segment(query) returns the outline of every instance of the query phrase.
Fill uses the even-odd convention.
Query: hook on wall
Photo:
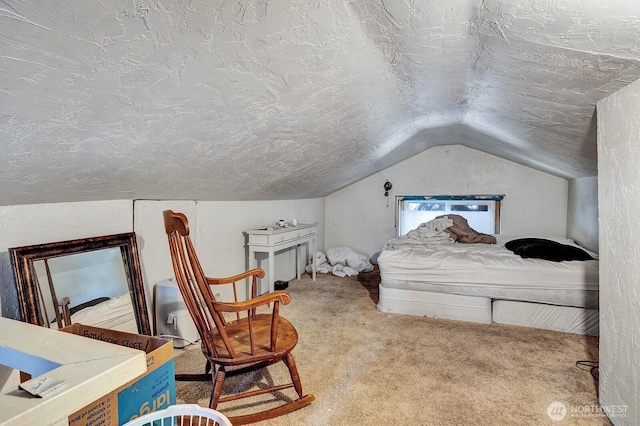
[[[388,181],[386,181],[384,185],[385,193],[384,195],[388,197],[389,196],[389,192],[392,188],[392,183]]]
[[[384,187],[385,192],[384,194],[386,198],[387,196],[387,208],[389,205],[388,200],[389,192],[392,188],[393,187],[392,183],[387,180],[384,184],[383,188]]]

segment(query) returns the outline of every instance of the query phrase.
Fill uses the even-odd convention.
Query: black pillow
[[[594,259],[587,252],[577,247],[564,244],[555,241],[537,238],[524,238],[509,241],[504,246],[523,258],[537,258],[552,261],[568,261],[577,260],[581,261]]]
[[[551,245],[558,244],[556,245],[562,244],[555,241],[539,238],[534,238],[531,237],[527,238],[522,238],[509,241],[505,243],[505,247],[510,250],[515,252],[517,250],[525,246],[536,244],[547,244]]]

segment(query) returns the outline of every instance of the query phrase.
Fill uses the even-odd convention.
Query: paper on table
[[[35,396],[43,397],[50,393],[67,384],[67,382],[62,379],[56,379],[45,376],[40,376],[33,379],[27,381],[20,384],[19,387],[24,390]]]

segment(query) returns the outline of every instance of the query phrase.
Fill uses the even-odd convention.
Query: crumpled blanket
[[[402,236],[394,238],[388,241],[383,248],[383,250],[395,250],[402,247],[413,246],[451,244],[455,242],[466,243],[476,243],[495,244],[496,240],[494,236],[477,232],[470,227],[466,219],[460,215],[447,214],[435,218],[420,225],[415,229]]]
[[[406,236],[408,238],[419,240],[431,244],[449,244],[454,242],[455,240],[446,230],[454,224],[453,220],[445,216],[443,217],[439,217],[428,222],[423,223],[413,230],[408,232]]]
[[[383,250],[395,250],[401,247],[414,246],[421,246],[425,244],[437,245],[452,244],[456,241],[445,230],[453,225],[453,220],[445,217],[430,220],[421,224],[415,229],[410,231],[405,235],[394,238],[388,241],[383,248]]]
[[[326,255],[319,251],[315,255],[316,272],[321,273],[330,273],[339,277],[352,276],[356,275],[360,272],[371,272],[374,268],[372,264],[368,261],[366,257],[358,254],[348,247],[339,247],[326,250]],[[310,263],[305,269],[307,273],[312,273],[312,266]]]
[[[458,215],[448,214],[449,215],[438,216],[434,220],[442,218],[448,218],[453,221],[453,225],[449,227],[445,230],[453,240],[462,243],[473,243],[496,244],[496,238],[491,235],[479,233],[469,226],[467,220],[463,217]]]

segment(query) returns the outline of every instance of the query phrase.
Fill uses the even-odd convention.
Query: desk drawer
[[[292,230],[285,232],[279,232],[275,234],[249,234],[249,245],[259,245],[270,246],[279,244],[298,239],[307,237],[316,233],[316,227],[311,227],[309,228],[297,229],[293,228]]]
[[[302,237],[314,234],[316,234],[316,227],[310,227],[312,228],[307,228],[300,230],[300,236]]]
[[[269,244],[276,244],[293,240],[306,237],[310,235],[315,234],[315,228],[309,228],[305,229],[299,230],[294,230],[284,233],[269,236]]]

